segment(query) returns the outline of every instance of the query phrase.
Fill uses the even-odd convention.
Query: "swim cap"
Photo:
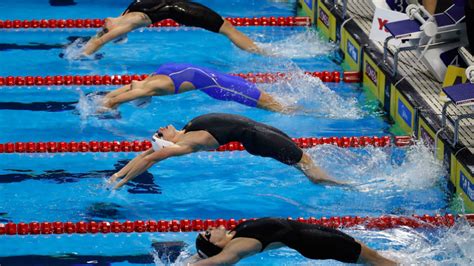
[[[163,139],[159,137],[157,133],[153,135],[151,144],[154,151],[157,151],[165,147],[171,146],[175,144],[174,143]]]
[[[222,248],[212,243],[206,239],[200,234],[197,235],[195,246],[196,244],[197,253],[200,257],[204,259],[207,258],[214,256],[218,254],[222,251]]]

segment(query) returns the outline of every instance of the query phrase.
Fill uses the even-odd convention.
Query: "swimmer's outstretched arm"
[[[108,98],[112,98],[117,96],[121,94],[130,90],[131,90],[132,86],[132,84],[128,84],[119,88],[109,92],[110,93],[107,93],[105,97]]]
[[[236,243],[230,243],[218,254],[209,258],[203,259],[191,264],[192,265],[233,265],[242,259],[254,253],[258,252],[258,248],[256,250],[254,241],[251,241],[250,244],[246,241],[240,241]]]
[[[239,257],[234,254],[222,254],[225,252],[223,251],[217,255],[206,259],[204,259],[188,265],[192,265],[201,266],[207,265],[211,266],[216,265],[233,265],[237,263],[240,259]]]
[[[105,99],[104,100],[104,107],[113,109],[117,108],[120,104],[134,100],[138,98],[150,96],[154,96],[154,92],[152,90],[142,89],[129,89],[127,90],[122,87],[117,90],[122,90],[122,93],[117,93],[111,92],[113,93],[112,96],[106,95]]]
[[[133,12],[135,13],[128,13],[123,16],[119,17],[116,24],[107,29],[105,27],[94,37],[90,39],[88,43],[87,43],[83,52],[84,55],[88,56],[94,53],[99,50],[102,46],[111,41],[138,28],[151,24],[151,20],[141,13]]]
[[[127,173],[123,179],[115,185],[114,189],[117,189],[121,187],[126,183],[141,174],[153,165],[158,162],[174,156],[179,156],[187,154],[194,152],[194,150],[191,146],[185,145],[173,145],[151,153],[148,153],[151,149],[146,152],[144,156],[142,154],[137,157],[135,162],[130,162],[130,167],[126,171]],[[118,177],[114,179],[115,181]]]
[[[153,153],[153,149],[149,149],[144,152],[135,157],[135,158],[125,165],[121,170],[114,174],[112,176],[108,181],[109,184],[114,183],[117,179],[122,177],[126,175],[130,170],[136,162],[137,162],[146,156],[151,154]]]
[[[127,25],[123,26],[117,27],[112,30],[102,34],[99,33],[96,37],[91,38],[88,43],[87,43],[83,52],[84,55],[88,56],[98,51],[102,46],[111,41],[133,30],[134,29],[131,25]]]

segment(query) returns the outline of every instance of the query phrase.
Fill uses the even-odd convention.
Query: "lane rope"
[[[0,87],[14,87],[50,86],[79,86],[83,85],[90,86],[102,86],[125,85],[129,84],[134,80],[139,81],[145,79],[150,75],[147,74],[134,74],[130,75],[58,75],[36,76],[0,76]],[[342,76],[340,71],[317,71],[313,72],[307,71],[303,74],[310,76],[319,78],[322,82],[332,82],[339,83],[341,80],[347,83],[359,83],[361,74],[358,72],[348,71],[342,72]],[[285,79],[292,80],[292,74],[277,72],[275,73],[231,73],[231,75],[240,77],[254,83],[273,83],[279,80]]]
[[[46,29],[53,30],[76,29],[99,28],[104,25],[105,20],[100,18],[74,19],[68,18],[70,19],[43,19],[21,20],[17,19],[9,20],[0,20],[0,29],[5,29],[9,30],[14,29]],[[235,26],[281,26],[279,27],[307,26],[311,26],[311,18],[303,16],[299,17],[291,17],[293,16],[285,17],[276,17],[272,16],[268,17],[262,16],[264,17],[227,17],[225,19]],[[178,27],[183,26],[179,24],[171,19],[167,19],[149,25],[147,28]]]
[[[83,234],[134,233],[157,232],[196,232],[206,230],[210,227],[224,226],[228,230],[232,230],[240,223],[250,219],[218,219],[214,220],[210,219],[184,219],[180,220],[150,220],[146,221],[142,220],[133,221],[127,220],[122,222],[118,221],[109,222],[105,221],[96,222],[94,221],[62,222],[58,221],[52,222],[38,222],[0,223],[0,235],[39,235],[62,234]],[[319,219],[312,217],[306,219],[301,217],[296,219],[298,222],[321,225],[333,228],[356,228],[376,230],[381,230],[400,227],[419,228],[428,228],[451,227],[455,225],[460,219],[466,219],[472,226],[474,223],[474,214],[458,215],[447,214],[443,215],[437,214],[436,215],[390,216],[371,217],[349,216],[323,217]]]
[[[9,142],[0,144],[0,153],[74,153],[97,152],[137,152],[144,151],[152,147],[151,141],[147,140],[121,141],[96,141],[71,141],[67,142],[63,141],[59,142]],[[374,136],[372,137],[364,136],[358,137],[320,137],[322,138],[313,137],[291,138],[299,147],[304,149],[326,144],[334,145],[344,148],[355,148],[371,146],[378,147],[387,147],[391,146],[400,147],[408,146],[413,144],[413,139],[409,136],[397,136],[393,137],[389,136]],[[214,151],[224,152],[225,151],[241,151],[245,150],[244,146],[238,142],[231,142],[221,146]]]

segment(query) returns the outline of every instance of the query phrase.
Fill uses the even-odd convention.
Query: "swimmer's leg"
[[[303,151],[303,155],[301,159],[295,166],[298,170],[302,171],[308,179],[312,182],[317,184],[324,183],[336,185],[344,185],[348,183],[344,183],[346,182],[336,180],[331,177],[323,170],[315,165],[310,155]]]
[[[377,252],[377,251],[370,248],[362,243],[358,241],[357,241],[361,246],[361,252],[359,258],[358,263],[361,263],[371,265],[391,266],[398,265],[397,262],[394,261],[384,257]]]
[[[257,103],[257,107],[267,110],[276,112],[287,113],[285,114],[291,113],[297,110],[297,108],[286,106],[279,102],[272,96],[269,94],[265,92],[261,91],[261,94]]]
[[[219,30],[219,32],[227,37],[239,48],[249,52],[262,54],[263,52],[250,38],[235,28],[231,23],[224,19],[224,23],[223,24]]]
[[[124,15],[114,20],[109,19],[106,24],[107,26],[107,30],[104,30],[105,28],[95,37],[90,40],[86,45],[83,54],[87,56],[94,53],[107,43],[135,29],[151,24],[151,20],[144,13],[138,12],[132,12]]]

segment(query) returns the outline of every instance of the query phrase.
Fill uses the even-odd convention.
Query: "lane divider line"
[[[14,29],[46,29],[53,30],[76,29],[101,28],[106,20],[98,18],[76,19],[68,18],[70,19],[43,19],[21,20],[17,19],[9,20],[0,20],[0,29],[5,29],[9,30]],[[227,17],[225,19],[235,26],[278,26],[283,27],[306,26],[311,26],[311,19],[305,16],[295,17],[290,16],[288,17],[276,17],[272,16],[268,17],[262,16],[264,17]],[[171,19],[167,19],[149,25],[148,28],[175,27],[185,26],[179,24]]]
[[[0,153],[74,153],[97,152],[139,152],[144,151],[152,147],[150,140],[119,141],[71,141],[67,142],[63,141],[59,142],[9,142],[0,144]],[[413,139],[409,136],[374,136],[372,137],[364,136],[358,137],[323,137],[319,138],[315,137],[292,138],[295,143],[301,148],[311,148],[320,145],[329,144],[344,148],[355,148],[371,146],[378,147],[387,147],[391,146],[400,147],[408,146],[413,144]],[[231,142],[221,146],[214,151],[224,152],[225,151],[241,151],[245,150],[244,146],[238,142]]]
[[[224,226],[227,230],[232,230],[240,223],[250,219],[218,219],[214,220],[210,219],[184,219],[180,220],[150,220],[146,221],[142,220],[133,221],[127,220],[122,222],[118,221],[109,222],[105,221],[96,222],[94,221],[62,222],[58,221],[52,222],[23,222],[15,223],[11,222],[5,223],[0,223],[0,235],[5,235],[9,236],[18,235],[39,235],[62,234],[87,234],[130,233],[161,232],[197,232],[206,230],[210,227]],[[452,227],[461,219],[466,219],[472,226],[474,223],[474,214],[458,215],[447,214],[443,215],[436,214],[436,215],[391,216],[369,217],[349,216],[323,217],[319,219],[312,217],[306,219],[301,217],[294,220],[304,223],[321,225],[333,228],[356,228],[376,230],[382,230],[399,227],[424,228]]]
[[[79,86],[83,85],[92,86],[101,86],[105,85],[109,86],[130,84],[134,80],[140,81],[145,79],[150,75],[146,74],[133,74],[129,75],[58,75],[36,76],[0,76],[0,88],[5,86],[12,87],[51,86]],[[316,77],[325,83],[330,82],[339,83],[341,80],[347,83],[360,83],[360,72],[346,71],[342,73],[338,71],[315,71],[313,72],[307,71],[303,73],[309,76]],[[253,83],[273,83],[279,80],[293,78],[291,74],[277,72],[275,73],[231,73],[231,75],[243,78]]]

